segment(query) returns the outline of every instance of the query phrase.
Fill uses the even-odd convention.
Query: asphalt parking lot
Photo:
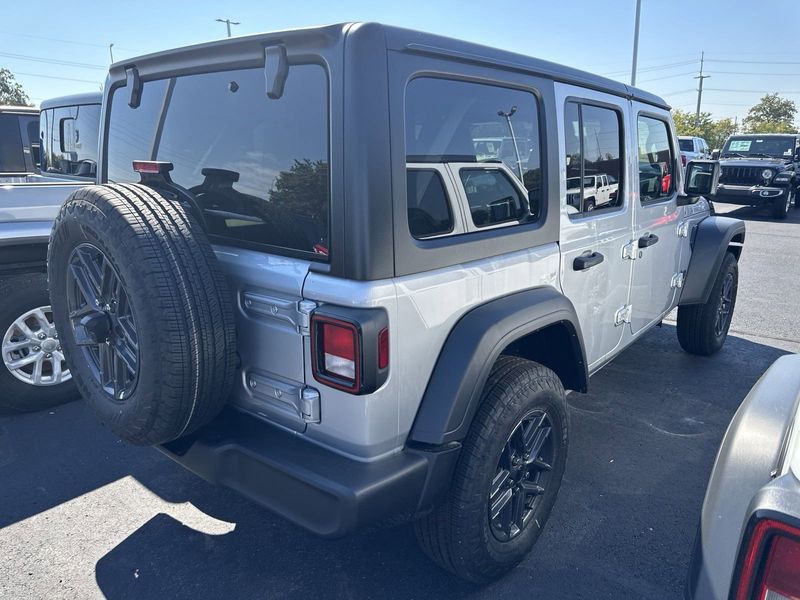
[[[593,378],[590,395],[571,394],[572,442],[566,477],[549,524],[530,558],[501,581],[484,588],[467,585],[436,569],[417,549],[410,525],[386,522],[342,540],[324,541],[302,531],[231,492],[209,486],[154,450],[128,447],[99,426],[80,401],[44,413],[0,418],[0,598],[349,598],[675,598],[680,596],[708,475],[726,425],[748,390],[770,363],[786,352],[800,352],[800,210],[793,210],[787,222],[773,222],[765,211],[719,206],[719,210],[747,220],[748,234],[740,268],[739,296],[730,336],[723,351],[710,359],[692,357],[679,350],[672,321],[666,321]]]

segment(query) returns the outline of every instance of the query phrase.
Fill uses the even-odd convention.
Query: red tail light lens
[[[681,155],[680,154],[682,166],[684,166],[685,167],[687,163],[687,159],[686,155],[682,154]]]
[[[325,385],[354,394],[371,394],[384,384],[389,375],[389,330],[387,314],[383,309],[342,307],[324,304],[311,314],[310,331],[312,370],[314,378]]]
[[[781,522],[769,519],[759,521],[753,530],[741,564],[740,576],[736,593],[735,600],[800,600],[800,530]]]

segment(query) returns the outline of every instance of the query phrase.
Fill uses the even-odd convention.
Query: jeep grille
[[[722,166],[719,182],[724,184],[741,185],[760,185],[764,183],[761,174],[764,168],[754,167]]]

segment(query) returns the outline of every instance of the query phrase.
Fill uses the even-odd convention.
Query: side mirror
[[[694,160],[688,162],[685,169],[684,188],[684,192],[690,203],[697,200],[701,196],[713,196],[716,192],[719,181],[720,173],[720,166],[718,162],[714,160]]]
[[[714,160],[718,160],[721,152],[720,149],[713,149],[711,153],[711,159]]]

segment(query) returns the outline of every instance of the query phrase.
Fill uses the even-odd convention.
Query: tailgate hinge
[[[310,335],[310,315],[317,307],[317,303],[311,300],[304,299],[299,301],[297,304],[298,318],[297,328],[299,333],[303,335]]]
[[[619,326],[631,322],[632,310],[632,304],[627,304],[622,307],[616,311],[614,325]]]

